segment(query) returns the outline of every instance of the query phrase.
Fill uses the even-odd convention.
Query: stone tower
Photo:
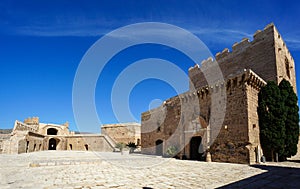
[[[253,41],[250,42],[248,38],[244,38],[241,42],[233,44],[231,53],[227,47],[223,51],[216,54],[215,58],[222,71],[225,80],[244,69],[250,69],[254,72],[266,82],[271,80],[275,81],[279,84],[283,78],[289,81],[293,87],[296,93],[296,90],[295,63],[281,36],[272,22],[263,29],[265,30],[257,30],[253,36]],[[199,65],[189,69],[189,76],[191,80],[191,84],[194,84],[195,89],[208,85]]]
[[[260,161],[261,151],[259,133],[259,124],[257,111],[258,101],[258,94],[261,88],[268,81],[274,81],[279,84],[283,78],[288,80],[296,91],[295,63],[286,45],[274,24],[269,24],[262,31],[258,30],[253,36],[253,41],[245,38],[239,43],[234,43],[231,53],[227,47],[221,52],[217,53],[214,59],[210,58],[201,62],[201,67],[197,64],[189,69],[190,85],[190,90],[184,93],[168,99],[158,108],[142,113],[141,137],[142,141],[142,153],[151,154],[165,155],[168,148],[175,145],[180,151],[176,154],[180,158],[184,158],[196,160],[203,160],[206,152],[210,152],[212,161],[239,163],[248,163],[252,164]],[[222,77],[216,77],[216,74],[222,74]],[[220,70],[216,73],[216,67]],[[224,117],[221,113],[225,113]],[[199,150],[201,146],[203,150]]]

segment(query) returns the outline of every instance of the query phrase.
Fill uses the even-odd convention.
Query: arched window
[[[48,128],[50,129],[47,129],[47,135],[57,135],[57,131],[58,133],[57,129],[52,128]]]

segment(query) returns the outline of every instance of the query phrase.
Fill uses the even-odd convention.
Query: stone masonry
[[[253,164],[260,161],[262,154],[259,137],[259,128],[257,111],[258,95],[260,88],[266,84],[266,81],[272,80],[278,83],[284,78],[290,82],[296,92],[295,66],[294,61],[285,44],[281,36],[273,24],[269,24],[263,31],[256,31],[251,42],[247,39],[243,39],[240,43],[235,43],[232,47],[232,53],[226,48],[221,53],[217,53],[215,59],[210,58],[201,62],[201,67],[197,64],[193,67],[189,69],[190,85],[190,91],[171,98],[167,100],[158,108],[142,113],[142,126],[141,130],[142,148],[142,153],[164,155],[170,146],[174,146],[178,149],[177,153],[177,157],[184,159],[204,160],[206,155],[211,154],[211,161]],[[215,79],[216,69],[220,69],[224,79]]]

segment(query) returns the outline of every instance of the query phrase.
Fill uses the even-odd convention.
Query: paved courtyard
[[[219,188],[300,188],[300,163],[295,162],[271,163],[262,165],[252,166],[237,164],[219,163],[211,162],[211,163],[171,159],[137,154],[123,155],[119,153],[100,153],[73,151],[44,151],[32,153],[15,155],[0,155],[0,185],[2,189],[7,188],[143,188],[147,189],[154,188]]]

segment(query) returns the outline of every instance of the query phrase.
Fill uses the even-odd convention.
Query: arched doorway
[[[57,143],[56,139],[52,138],[49,140],[49,143],[48,150],[56,150]]]
[[[156,146],[156,155],[161,156],[163,155],[163,141],[162,140],[158,140],[155,142]]]
[[[195,136],[197,137],[192,137],[190,141],[190,159],[193,160],[203,161],[205,158],[203,157],[204,153],[203,145],[201,144],[202,138],[201,136]]]
[[[48,130],[47,128],[47,135],[57,135],[58,130],[53,128],[49,128]]]

